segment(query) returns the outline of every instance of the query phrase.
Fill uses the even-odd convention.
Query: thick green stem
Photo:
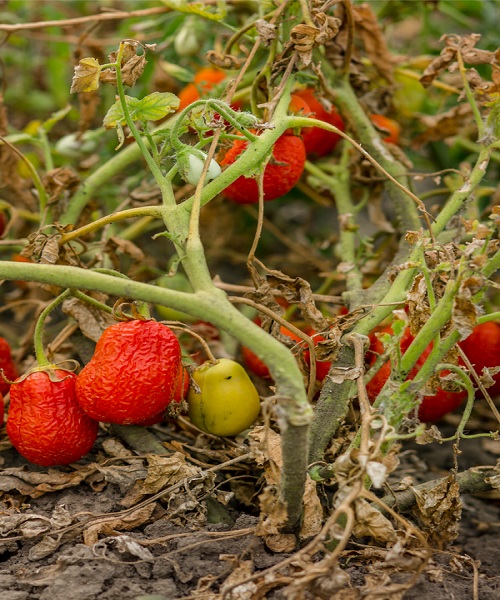
[[[308,402],[301,372],[293,356],[288,349],[239,312],[228,300],[224,293],[216,288],[206,291],[202,290],[192,294],[181,292],[70,266],[17,263],[10,261],[0,262],[0,279],[21,279],[65,287],[99,291],[112,295],[171,307],[186,312],[201,320],[207,320],[240,340],[268,365],[277,386],[278,395],[282,400],[278,409],[278,418],[281,424],[284,450],[284,461],[281,490],[288,509],[288,529],[295,529],[301,521],[302,504],[308,461],[307,451],[309,424],[313,417],[312,409]]]

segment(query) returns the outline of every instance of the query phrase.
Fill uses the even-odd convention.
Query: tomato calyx
[[[67,359],[56,363],[51,363],[44,365],[37,364],[21,375],[14,381],[9,381],[2,372],[2,376],[6,382],[12,385],[21,383],[34,373],[41,372],[45,372],[49,378],[51,382],[56,383],[63,381],[74,373],[79,367],[78,361],[71,359]],[[64,371],[68,373],[68,376],[61,377],[56,374],[56,371]],[[63,365],[68,363],[72,364],[74,368],[64,368]]]

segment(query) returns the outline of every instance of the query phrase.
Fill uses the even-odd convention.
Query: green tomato
[[[260,409],[260,400],[257,390],[243,367],[238,363],[229,359],[223,358],[214,363],[206,363],[193,372],[192,378],[200,390],[199,394],[191,387],[187,397],[189,408],[189,416],[193,424],[205,432],[220,436],[235,436],[251,426],[259,415]]]
[[[393,96],[393,102],[398,113],[406,117],[413,117],[418,113],[422,111],[428,94],[427,91],[418,80],[402,73],[396,73],[395,78],[397,86]]]
[[[191,284],[185,275],[181,273],[177,273],[171,276],[167,275],[161,276],[156,282],[157,285],[164,288],[173,290],[187,292],[189,293],[193,291]],[[170,321],[193,322],[197,320],[197,319],[182,311],[159,305],[155,305],[156,310],[161,319]]]

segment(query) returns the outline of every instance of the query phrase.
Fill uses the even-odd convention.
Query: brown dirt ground
[[[233,501],[222,511],[222,522],[200,524],[198,512],[184,511],[184,524],[171,522],[165,505],[159,502],[148,520],[128,531],[100,530],[97,543],[85,545],[79,531],[62,543],[55,536],[40,538],[38,527],[43,527],[43,519],[55,519],[54,508],[65,509],[72,515],[100,514],[123,510],[124,482],[106,483],[96,477],[77,486],[43,494],[36,498],[20,493],[14,482],[10,491],[5,469],[24,466],[24,472],[47,472],[24,462],[14,450],[6,448],[0,455],[3,462],[3,508],[0,518],[0,534],[11,537],[20,530],[7,531],[11,515],[38,515],[23,540],[3,542],[0,547],[0,600],[173,600],[179,598],[222,598],[217,593],[221,585],[237,568],[251,563],[251,570],[259,571],[276,564],[287,556],[271,553],[261,540],[250,533],[231,539],[226,532],[244,530],[256,525],[257,517],[251,510]],[[373,569],[359,550],[367,547],[360,542],[350,544],[342,562],[350,580],[345,589],[334,593],[331,598],[403,598],[407,600],[452,598],[456,600],[474,598],[474,589],[481,600],[492,600],[500,597],[500,575],[498,568],[500,537],[500,501],[496,498],[464,496],[459,534],[452,546],[435,553],[426,571],[412,588],[402,595],[371,596],[366,585],[368,575],[373,576]],[[417,482],[443,476],[452,466],[452,452],[450,444],[419,446],[409,443],[403,450],[398,476],[409,475]],[[490,441],[468,440],[463,442],[459,459],[460,470],[476,465],[494,465],[498,444]],[[278,587],[264,594],[251,587],[230,598],[267,598],[274,599],[289,598],[285,588]],[[170,424],[154,429],[155,436],[168,439]],[[102,460],[100,444],[107,436],[101,437],[93,453],[82,464],[90,464],[98,451]],[[392,582],[404,581],[409,575],[393,574]],[[48,546],[40,549],[41,538]],[[314,599],[327,596],[303,596]],[[157,540],[151,545],[143,545],[148,541]],[[69,467],[62,472],[72,472]]]

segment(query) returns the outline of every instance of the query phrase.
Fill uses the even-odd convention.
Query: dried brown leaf
[[[371,504],[365,500],[357,498],[354,503],[354,507],[356,515],[355,524],[353,530],[353,534],[357,537],[361,537],[368,536],[377,541],[385,543],[395,542],[397,538],[396,533],[392,524],[384,515]]]
[[[94,522],[85,527],[83,533],[83,540],[86,545],[91,546],[98,542],[99,535],[114,536],[117,531],[131,531],[147,523],[150,519],[155,509],[155,504],[151,503],[122,517],[105,517],[97,522]]]
[[[441,549],[454,540],[458,534],[458,525],[461,517],[462,505],[460,494],[460,489],[455,477],[451,474],[431,490],[421,490],[412,487],[416,500],[414,511],[420,522],[422,528],[426,530],[431,541]]]
[[[367,2],[363,4],[353,4],[352,10],[357,33],[361,36],[365,49],[367,55],[377,70],[389,83],[393,83],[393,72],[395,64],[394,58],[389,50],[382,30],[377,19],[377,17],[372,8]]]
[[[0,479],[0,491],[9,492],[16,490],[21,494],[33,498],[37,498],[47,493],[77,486],[88,477],[97,471],[97,464],[90,464],[68,473],[50,467],[47,472],[33,471],[25,470],[25,467],[16,467],[2,470],[2,476]]]
[[[143,263],[145,259],[145,256],[142,250],[132,242],[112,235],[107,241],[105,247],[105,252],[107,253],[111,260],[115,269],[121,270],[121,266],[119,254],[125,254],[131,257],[135,264],[139,264]]]
[[[105,329],[116,322],[114,318],[109,314],[102,311],[76,298],[71,298],[63,302],[62,309],[65,314],[72,317],[76,322],[84,336],[96,342],[97,342]]]
[[[434,116],[426,115],[421,117],[421,121],[428,128],[415,138],[412,145],[416,148],[433,141],[441,141],[463,133],[464,128],[469,127],[472,122],[472,109],[468,103],[455,105],[447,111]]]
[[[200,469],[187,463],[184,455],[179,452],[173,454],[168,456],[148,455],[147,459],[147,469],[142,468],[142,476],[140,476],[134,481],[134,485],[120,502],[122,506],[129,507],[135,505],[147,495],[152,495],[167,487],[175,484],[181,480],[199,476]],[[123,472],[123,467],[118,468]]]
[[[42,180],[43,185],[49,196],[48,201],[52,203],[56,202],[61,195],[66,191],[70,194],[73,194],[80,185],[80,178],[70,167],[60,167],[51,170],[46,173]]]

